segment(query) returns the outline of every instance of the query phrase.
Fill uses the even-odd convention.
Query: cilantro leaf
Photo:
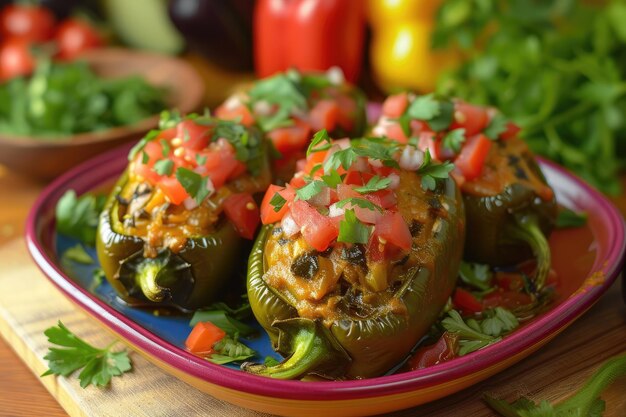
[[[499,112],[494,115],[486,128],[485,128],[483,133],[490,139],[494,141],[499,139],[499,136],[506,131],[509,120],[500,113]]]
[[[233,338],[250,336],[256,333],[255,329],[236,318],[228,311],[218,307],[221,306],[213,306],[208,309],[197,310],[194,314],[189,324],[192,327],[199,322],[210,322],[221,329]]]
[[[562,209],[558,214],[556,221],[556,227],[560,229],[567,228],[571,228],[580,227],[586,224],[588,216],[586,212],[577,213],[569,209]]]
[[[244,344],[233,338],[227,335],[213,346],[214,353],[210,355],[207,359],[209,361],[216,364],[225,364],[227,363],[243,361],[252,357],[257,353],[254,350],[248,347]]]
[[[162,139],[158,142],[161,144],[162,148],[162,156],[166,159],[169,155],[171,148],[170,143],[164,139]]]
[[[439,114],[435,117],[428,121],[429,126],[433,131],[438,132],[444,131],[450,127],[453,121],[454,117],[454,105],[451,101],[445,100],[440,102],[440,110]]]
[[[95,246],[96,233],[100,212],[103,210],[106,199],[104,195],[85,194],[77,198],[75,191],[69,189],[59,200],[56,207],[56,229],[58,233],[66,236],[75,238],[87,245],[91,246]]]
[[[429,94],[416,97],[409,106],[406,113],[409,117],[414,119],[428,121],[434,118],[440,114],[441,110],[439,102],[435,99],[433,94]]]
[[[281,196],[278,192],[276,192],[270,201],[270,205],[273,206],[273,210],[278,213],[283,207],[287,200]]]
[[[344,216],[344,220],[341,220],[339,227],[339,234],[337,240],[339,242],[351,243],[358,244],[356,243],[366,244],[369,240],[370,233],[372,228],[365,225],[357,219],[355,212],[351,209],[345,211]]]
[[[361,194],[372,193],[386,188],[390,185],[391,181],[389,178],[382,178],[376,175],[370,179],[366,185],[360,187],[356,187],[353,189]]]
[[[96,386],[105,386],[109,384],[112,377],[121,375],[131,369],[132,365],[126,351],[111,352],[112,344],[103,349],[96,348],[80,339],[66,328],[60,320],[57,325],[49,328],[44,331],[50,343],[61,347],[50,347],[48,352],[43,358],[48,361],[49,369],[41,376],[54,375],[68,376],[77,370],[83,368],[78,377],[82,388],[92,384]]]
[[[94,262],[91,256],[85,251],[84,247],[80,244],[77,244],[64,251],[61,257],[61,263],[65,264],[69,261],[73,261],[79,263],[88,265]]]
[[[299,110],[305,111],[307,108],[307,98],[299,86],[301,80],[300,76],[296,71],[286,73],[276,75],[256,82],[252,88],[248,92],[251,108],[255,103],[264,102],[277,107],[277,110],[269,115],[257,115],[257,122],[263,131],[267,132],[279,127],[287,126],[293,124],[291,117],[292,111]]]
[[[323,175],[321,178],[328,186],[332,188],[336,188],[338,186],[337,185],[341,184],[343,180],[342,178],[337,171],[331,171],[331,173],[327,175]]]
[[[199,165],[203,165],[207,162],[207,158],[208,159],[206,155],[196,154],[195,157],[196,163]]]
[[[337,207],[342,208],[348,205],[355,206],[373,211],[378,211],[382,213],[383,211],[382,207],[379,206],[364,198],[351,197],[341,200],[336,203]]]
[[[424,155],[424,160],[421,166],[416,172],[417,174],[422,176],[421,185],[424,190],[434,190],[436,187],[436,179],[445,179],[449,177],[449,173],[454,169],[454,165],[450,161],[446,161],[443,163],[433,163],[429,150],[427,149]]]
[[[337,170],[340,166],[347,170],[357,159],[357,154],[354,147],[350,147],[348,148],[339,150],[335,152],[325,161],[323,166],[324,172],[329,173]]]
[[[464,283],[482,291],[486,291],[490,289],[493,275],[489,266],[484,264],[470,263],[462,261],[459,270],[459,276]]]
[[[312,153],[318,152],[330,149],[331,145],[331,139],[326,129],[322,129],[314,134],[314,136],[311,142],[308,147],[306,154],[307,157]]]
[[[160,175],[164,175],[168,176],[171,175],[173,169],[173,165],[174,165],[173,161],[168,159],[163,159],[158,161],[154,164],[153,168],[156,173]]]
[[[176,170],[176,178],[191,197],[199,204],[208,196],[210,192],[207,186],[208,184],[208,178],[186,168],[180,167]]]
[[[246,164],[248,169],[253,176],[259,175],[262,165],[262,140],[258,131],[251,130],[240,124],[232,121],[213,119],[208,119],[210,124],[214,124],[212,141],[222,138],[226,139],[235,149],[236,157],[238,160]],[[196,123],[202,123],[204,119],[197,119]]]
[[[462,144],[466,141],[465,132],[465,128],[458,128],[446,133],[442,140],[443,147],[452,151],[458,153],[461,149]]]
[[[148,163],[150,159],[149,155],[144,151],[142,151],[142,164],[144,164],[144,165]]]
[[[324,181],[315,180],[310,182],[304,186],[296,190],[296,196],[295,200],[302,200],[306,201],[318,194],[324,189],[325,185]]]

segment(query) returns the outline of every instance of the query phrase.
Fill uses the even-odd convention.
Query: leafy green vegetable
[[[461,145],[466,141],[465,134],[465,128],[458,128],[460,129],[455,129],[449,132],[443,137],[442,142],[443,147],[457,153],[461,150]]]
[[[605,407],[605,402],[599,398],[600,393],[618,377],[626,375],[626,353],[609,360],[597,370],[582,388],[570,398],[556,404],[551,404],[545,400],[537,404],[526,397],[522,397],[510,404],[503,400],[497,399],[487,394],[483,396],[486,403],[495,411],[505,417],[569,417],[573,416],[588,417],[601,417]]]
[[[341,176],[337,171],[331,171],[331,173],[327,175],[324,175],[321,177],[324,182],[327,185],[332,188],[336,188],[339,184],[341,184],[343,180]]]
[[[94,263],[92,258],[85,250],[81,244],[77,244],[64,251],[61,257],[61,263],[64,264],[69,261],[73,261],[79,263],[88,265]]]
[[[133,124],[159,112],[165,105],[165,91],[150,85],[140,77],[105,79],[98,76],[83,62],[52,63],[47,60],[41,60],[30,79],[16,78],[0,85],[0,133],[14,135],[27,136],[45,139],[102,130],[117,126]]]
[[[310,182],[304,186],[296,190],[296,195],[295,200],[303,200],[305,201],[310,199],[322,191],[326,185],[323,181],[314,180]]]
[[[257,353],[254,350],[248,347],[234,338],[226,335],[222,340],[218,341],[213,347],[214,353],[207,358],[210,362],[217,364],[225,364],[227,363],[243,361],[252,357]]]
[[[494,141],[498,139],[500,135],[506,131],[508,122],[508,119],[504,117],[501,113],[497,112],[492,118],[487,126],[484,130],[484,134],[490,139]]]
[[[382,213],[383,212],[383,208],[364,198],[352,197],[341,200],[336,203],[337,207],[342,208],[349,204],[352,206],[356,206],[362,208],[374,211],[378,211]]]
[[[448,317],[442,320],[442,324],[445,329],[451,333],[455,333],[459,335],[459,357],[480,349],[501,340],[502,336],[518,327],[519,323],[516,317],[509,310],[499,307],[482,313],[484,318],[480,321],[470,318],[465,321],[455,309],[448,312]]]
[[[340,221],[339,230],[339,234],[337,240],[338,242],[355,243],[359,243],[364,244],[368,243],[371,231],[371,227],[365,225],[358,220],[355,213],[352,209],[345,210],[345,219]]]
[[[322,129],[314,134],[313,138],[307,149],[306,155],[307,157],[312,153],[319,152],[330,149],[331,145],[331,139],[326,129]]]
[[[420,120],[428,121],[441,114],[441,108],[439,102],[435,99],[433,94],[429,94],[416,97],[407,108],[406,112],[409,118]]]
[[[556,220],[556,227],[561,229],[564,228],[573,228],[580,227],[586,224],[588,216],[586,212],[577,213],[569,209],[562,209],[559,213]]]
[[[623,0],[609,0],[600,4],[578,1],[552,1],[514,0],[508,1],[450,0],[443,3],[438,13],[434,38],[435,46],[445,47],[453,43],[459,44],[470,58],[450,73],[441,77],[438,89],[440,93],[458,96],[472,103],[494,106],[522,128],[522,134],[533,150],[563,164],[603,191],[613,194],[619,193],[621,189],[617,174],[626,164],[626,63],[623,49],[625,33],[624,17],[626,10]],[[496,118],[486,132],[491,139],[503,128],[503,122]]]
[[[366,185],[359,187],[355,187],[354,190],[362,194],[372,193],[381,190],[386,189],[390,185],[391,181],[389,178],[382,178],[376,175],[370,179]]]
[[[464,283],[482,291],[486,291],[490,289],[493,275],[489,266],[484,264],[470,263],[462,261],[459,270],[459,276]]]
[[[112,377],[121,375],[131,369],[131,362],[126,351],[115,352],[111,351],[112,344],[103,349],[96,348],[80,339],[70,331],[59,321],[57,325],[49,328],[44,331],[50,343],[61,347],[50,347],[44,359],[48,361],[49,369],[41,376],[54,375],[68,376],[77,370],[83,368],[79,375],[80,385],[84,388],[91,384],[98,386],[105,386],[109,384]]]
[[[56,228],[57,232],[68,237],[72,237],[89,246],[94,246],[99,216],[104,207],[106,196],[102,195],[85,194],[77,198],[75,190],[68,190],[59,200],[56,207]]]
[[[209,195],[208,182],[208,178],[186,168],[180,167],[176,171],[176,177],[180,183],[190,196],[199,204]]]
[[[421,182],[422,188],[425,190],[434,190],[437,185],[437,179],[445,179],[449,177],[449,173],[454,169],[454,165],[448,161],[441,163],[434,163],[428,149],[427,149],[424,155],[424,161],[416,173],[422,177]]]
[[[157,174],[162,175],[167,175],[167,176],[171,175],[173,168],[173,161],[169,159],[161,159],[163,160],[156,161],[154,165],[154,170]]]
[[[273,210],[278,213],[283,207],[286,204],[287,200],[281,196],[278,192],[276,192],[270,201],[270,205],[273,206]]]

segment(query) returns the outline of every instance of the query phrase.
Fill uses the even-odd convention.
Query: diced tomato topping
[[[397,199],[395,193],[391,190],[387,189],[383,189],[372,193],[366,194],[366,198],[371,201],[378,206],[383,208],[388,209],[396,205]]]
[[[226,334],[222,329],[210,322],[200,322],[196,324],[186,340],[185,345],[190,352],[196,354],[208,354],[212,353],[214,345],[218,342],[223,339]]]
[[[499,287],[505,290],[513,290],[518,291],[524,289],[524,280],[520,273],[498,271],[495,275],[495,279]]]
[[[500,288],[486,295],[485,296],[482,301],[484,308],[494,308],[499,306],[510,310],[515,309],[521,306],[525,306],[533,302],[531,296],[525,293],[517,291],[507,291]]]
[[[169,200],[172,203],[177,205],[182,203],[186,199],[189,197],[185,189],[175,177],[162,177],[157,185],[163,192]]]
[[[300,175],[298,176],[294,176],[289,183],[293,188],[298,189],[306,185],[306,180],[305,182],[304,176]]]
[[[382,214],[377,210],[371,210],[367,208],[363,208],[358,206],[349,207],[347,204],[346,208],[352,208],[355,212],[356,217],[363,223],[371,224],[375,224],[381,220]]]
[[[420,348],[408,362],[408,366],[409,370],[414,370],[426,368],[455,358],[457,349],[458,339],[458,335],[445,331],[438,341],[432,345]]]
[[[318,165],[322,165],[328,153],[328,151],[321,151],[315,152],[310,154],[306,159],[302,168],[297,171],[304,171],[305,174],[310,175],[314,175],[313,169]],[[301,167],[296,167],[299,168]],[[317,168],[316,171],[317,172]]]
[[[332,242],[338,235],[338,229],[335,223],[328,217],[321,214],[313,207],[305,201],[299,200],[291,204],[291,214],[295,222],[300,226],[302,234],[305,240],[310,246],[319,251],[323,251],[327,249]]]
[[[455,113],[453,122],[449,129],[452,130],[460,128],[464,128],[466,137],[472,136],[480,133],[486,128],[489,122],[489,116],[486,108],[469,104],[462,102],[458,102],[454,104],[455,109]]]
[[[175,138],[177,134],[177,129],[176,127],[173,127],[163,130],[158,134],[157,138],[160,139],[170,140]]]
[[[189,149],[198,150],[204,149],[208,146],[210,138],[209,135],[211,128],[209,127],[198,124],[192,120],[184,120],[177,125],[177,137],[183,140],[182,146]]]
[[[336,127],[338,123],[340,108],[335,100],[325,99],[327,100],[321,100],[315,104],[315,106],[310,110],[309,117],[309,121],[311,126],[314,131],[325,129],[329,132],[333,131]]]
[[[366,184],[374,175],[370,173],[351,170],[349,170],[343,180],[343,184],[350,185],[362,186]]]
[[[405,250],[410,250],[412,243],[412,238],[408,226],[399,212],[387,211],[377,223],[375,227],[376,234],[387,242],[398,247],[399,248]]]
[[[513,138],[517,137],[519,133],[521,130],[521,128],[512,122],[508,122],[506,128],[504,132],[500,134],[500,139],[505,140],[513,139]]]
[[[272,140],[274,146],[281,154],[287,154],[304,149],[308,143],[311,130],[310,126],[304,122],[296,120],[294,125],[278,128],[273,130],[268,133],[268,137]]]
[[[428,150],[432,158],[436,160],[441,160],[438,150],[438,145],[437,145],[434,133],[430,132],[424,132],[419,135],[418,143],[418,147],[422,152],[426,152]]]
[[[295,195],[295,191],[291,188],[286,188],[271,184],[266,192],[262,202],[260,211],[261,221],[264,224],[271,224],[281,220],[289,209],[290,202],[294,201]],[[277,213],[274,209],[270,202],[276,193],[278,193],[287,201]]]
[[[230,109],[226,103],[218,107],[215,111],[215,116],[220,119],[228,120],[232,120],[239,121],[242,125],[247,126],[252,126],[255,122],[254,117],[250,111],[243,103]]]
[[[403,115],[408,106],[409,102],[408,96],[406,92],[403,92],[398,94],[387,97],[383,103],[382,110],[382,114],[390,118],[398,118]]]
[[[458,287],[455,291],[453,298],[453,302],[456,307],[466,314],[471,314],[478,313],[483,311],[483,306],[481,302],[471,293],[467,291],[462,288]]]
[[[408,138],[404,131],[399,123],[394,123],[385,126],[384,131],[385,129],[385,136],[391,139],[403,144],[408,142]]]
[[[465,144],[464,144],[458,157],[455,161],[455,165],[461,172],[467,181],[470,181],[480,176],[487,156],[492,145],[492,141],[482,134],[479,134],[474,136],[469,137]]]
[[[339,200],[343,200],[349,198],[362,198],[362,195],[355,191],[352,186],[344,184],[338,184],[337,188],[337,196]]]
[[[230,196],[223,202],[224,211],[227,217],[241,236],[246,239],[254,239],[254,234],[259,224],[259,209],[255,201],[249,193],[238,193]]]

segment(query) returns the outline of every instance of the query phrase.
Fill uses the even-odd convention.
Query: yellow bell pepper
[[[432,50],[431,45],[431,36],[434,29],[436,12],[443,0],[368,0],[368,18],[372,28],[372,38],[370,57],[374,78],[380,87],[389,92],[405,89],[412,89],[422,92],[429,92],[435,89],[437,78],[441,72],[452,67],[459,62],[461,56],[454,50]]]

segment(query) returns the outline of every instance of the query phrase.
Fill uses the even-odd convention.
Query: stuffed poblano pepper
[[[128,167],[112,190],[99,221],[96,246],[99,260],[107,279],[122,299],[132,305],[161,305],[190,310],[210,304],[221,289],[227,285],[238,265],[243,265],[246,255],[242,252],[246,240],[252,239],[259,222],[259,212],[254,196],[266,189],[271,179],[266,149],[259,133],[237,123],[200,116],[181,117],[169,115],[161,120],[161,130],[149,133],[130,153]]]
[[[462,190],[467,218],[467,229],[465,255],[467,260],[497,266],[511,265],[534,258],[537,264],[533,279],[535,292],[539,292],[544,285],[551,266],[551,257],[547,239],[556,222],[557,208],[554,192],[547,183],[530,150],[518,136],[519,128],[493,109],[470,105],[459,100],[438,99],[432,96],[413,96],[405,92],[388,98],[383,105],[383,114],[374,130],[374,134],[389,137],[402,143],[408,142],[415,143],[422,150],[428,149],[433,157],[442,161],[453,161],[456,167],[452,174]]]
[[[292,70],[255,82],[248,91],[234,94],[216,109],[216,116],[225,119],[236,119],[247,125],[255,124],[265,133],[281,156],[274,161],[274,171],[277,178],[287,181],[295,174],[295,162],[303,157],[313,132],[325,129],[333,137],[357,137],[363,134],[366,126],[365,96],[359,89],[345,82],[340,69],[333,69],[326,73],[302,73]]]
[[[459,190],[448,174],[452,167],[449,163],[439,164],[411,145],[402,145],[383,139],[367,139],[330,141],[322,131],[315,136],[301,169],[285,187],[270,186],[261,205],[262,229],[250,255],[247,287],[249,300],[256,318],[268,333],[274,346],[286,359],[275,367],[246,363],[242,368],[250,372],[275,378],[291,379],[313,374],[328,378],[364,378],[382,375],[403,360],[437,318],[454,288],[463,247],[465,229],[463,207]]]

